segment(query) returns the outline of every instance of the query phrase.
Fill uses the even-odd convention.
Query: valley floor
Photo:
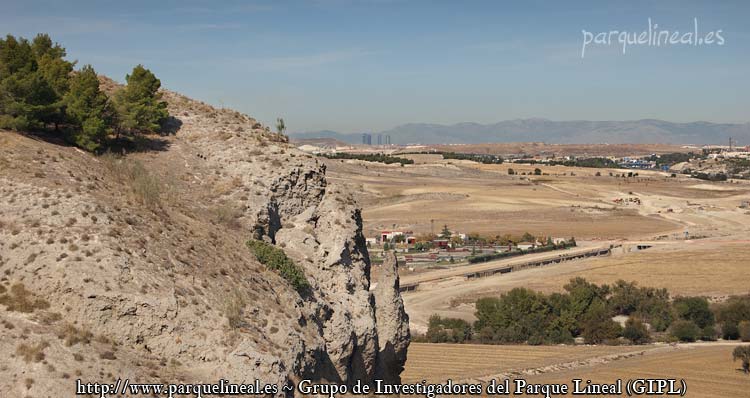
[[[352,186],[364,208],[365,231],[371,235],[382,229],[412,230],[415,234],[431,232],[445,225],[465,233],[475,232],[491,235],[527,233],[564,237],[575,236],[581,250],[614,246],[611,255],[558,263],[475,279],[463,277],[470,270],[491,269],[538,257],[556,256],[572,249],[476,265],[449,266],[414,273],[405,266],[401,268],[401,284],[418,284],[416,290],[403,293],[412,333],[424,333],[431,314],[474,321],[474,303],[479,297],[496,296],[520,286],[548,293],[561,291],[570,278],[581,277],[598,284],[610,284],[620,279],[651,287],[667,288],[672,296],[697,295],[720,301],[731,295],[750,294],[750,211],[739,206],[750,197],[750,185],[746,181],[706,182],[654,171],[638,171],[638,178],[615,177],[627,170],[514,165],[484,165],[466,161],[444,160],[438,155],[402,155],[414,157],[416,164],[400,167],[353,161],[328,163],[331,176]],[[731,362],[731,352],[738,342],[715,342],[672,346],[668,345],[626,346],[564,346],[411,344],[404,381],[487,380],[498,377],[522,377],[536,383],[567,382],[574,378],[590,378],[603,383],[620,378],[653,377],[686,378],[690,397],[744,397],[750,387],[750,379],[738,372],[739,362]],[[641,205],[617,205],[614,198],[639,198]],[[541,167],[544,176],[532,176],[535,167]],[[508,175],[507,168],[514,168],[516,175]],[[648,246],[648,250],[637,250],[639,244]]]

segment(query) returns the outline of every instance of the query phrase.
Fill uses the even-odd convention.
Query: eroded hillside
[[[303,377],[347,383],[378,377],[397,381],[405,359],[409,338],[408,323],[398,291],[397,272],[383,272],[377,288],[370,292],[370,263],[363,236],[360,212],[350,195],[326,181],[324,164],[288,146],[283,138],[269,132],[252,118],[230,110],[218,109],[167,91],[173,135],[143,138],[134,152],[96,156],[39,136],[0,131],[0,318],[0,354],[7,359],[0,369],[0,396],[56,397],[60,391],[74,392],[75,379],[113,383],[117,377],[152,382],[215,382],[222,378],[237,382],[257,379],[281,385]],[[299,292],[277,273],[259,262],[245,244],[251,237],[273,243],[302,268],[311,288]],[[394,260],[383,267],[395,267]]]

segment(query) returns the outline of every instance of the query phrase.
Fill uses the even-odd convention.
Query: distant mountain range
[[[372,143],[376,145],[378,133],[382,135],[385,143],[385,135],[390,135],[392,144],[420,143],[425,144],[467,144],[501,142],[536,142],[582,144],[587,143],[657,143],[680,144],[727,144],[730,136],[737,144],[750,145],[750,123],[738,124],[702,122],[676,123],[652,119],[629,121],[555,121],[537,118],[508,120],[492,124],[483,124],[467,122],[450,125],[419,123],[404,124],[388,130],[373,133]],[[329,130],[289,134],[292,139],[330,138],[353,144],[362,144],[362,133],[345,134]]]

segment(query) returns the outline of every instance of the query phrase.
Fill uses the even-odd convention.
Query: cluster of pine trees
[[[163,122],[168,118],[167,104],[161,100],[159,90],[161,83],[151,71],[138,64],[126,78],[127,85],[119,90],[110,98],[100,88],[97,74],[92,66],[86,65],[74,71],[75,62],[66,61],[66,50],[45,34],[39,34],[32,40],[10,35],[0,40],[0,127],[23,131],[55,130],[76,145],[90,151],[99,150],[106,146],[111,135],[129,135],[159,131]]]

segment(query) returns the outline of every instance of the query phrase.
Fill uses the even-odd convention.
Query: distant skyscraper
[[[371,134],[363,133],[362,136],[362,144],[365,145],[372,145],[372,139]]]
[[[379,134],[377,136],[377,145],[382,145],[382,136],[383,135]]]
[[[391,139],[390,135],[386,135],[385,138],[385,144],[387,145],[391,145]]]

